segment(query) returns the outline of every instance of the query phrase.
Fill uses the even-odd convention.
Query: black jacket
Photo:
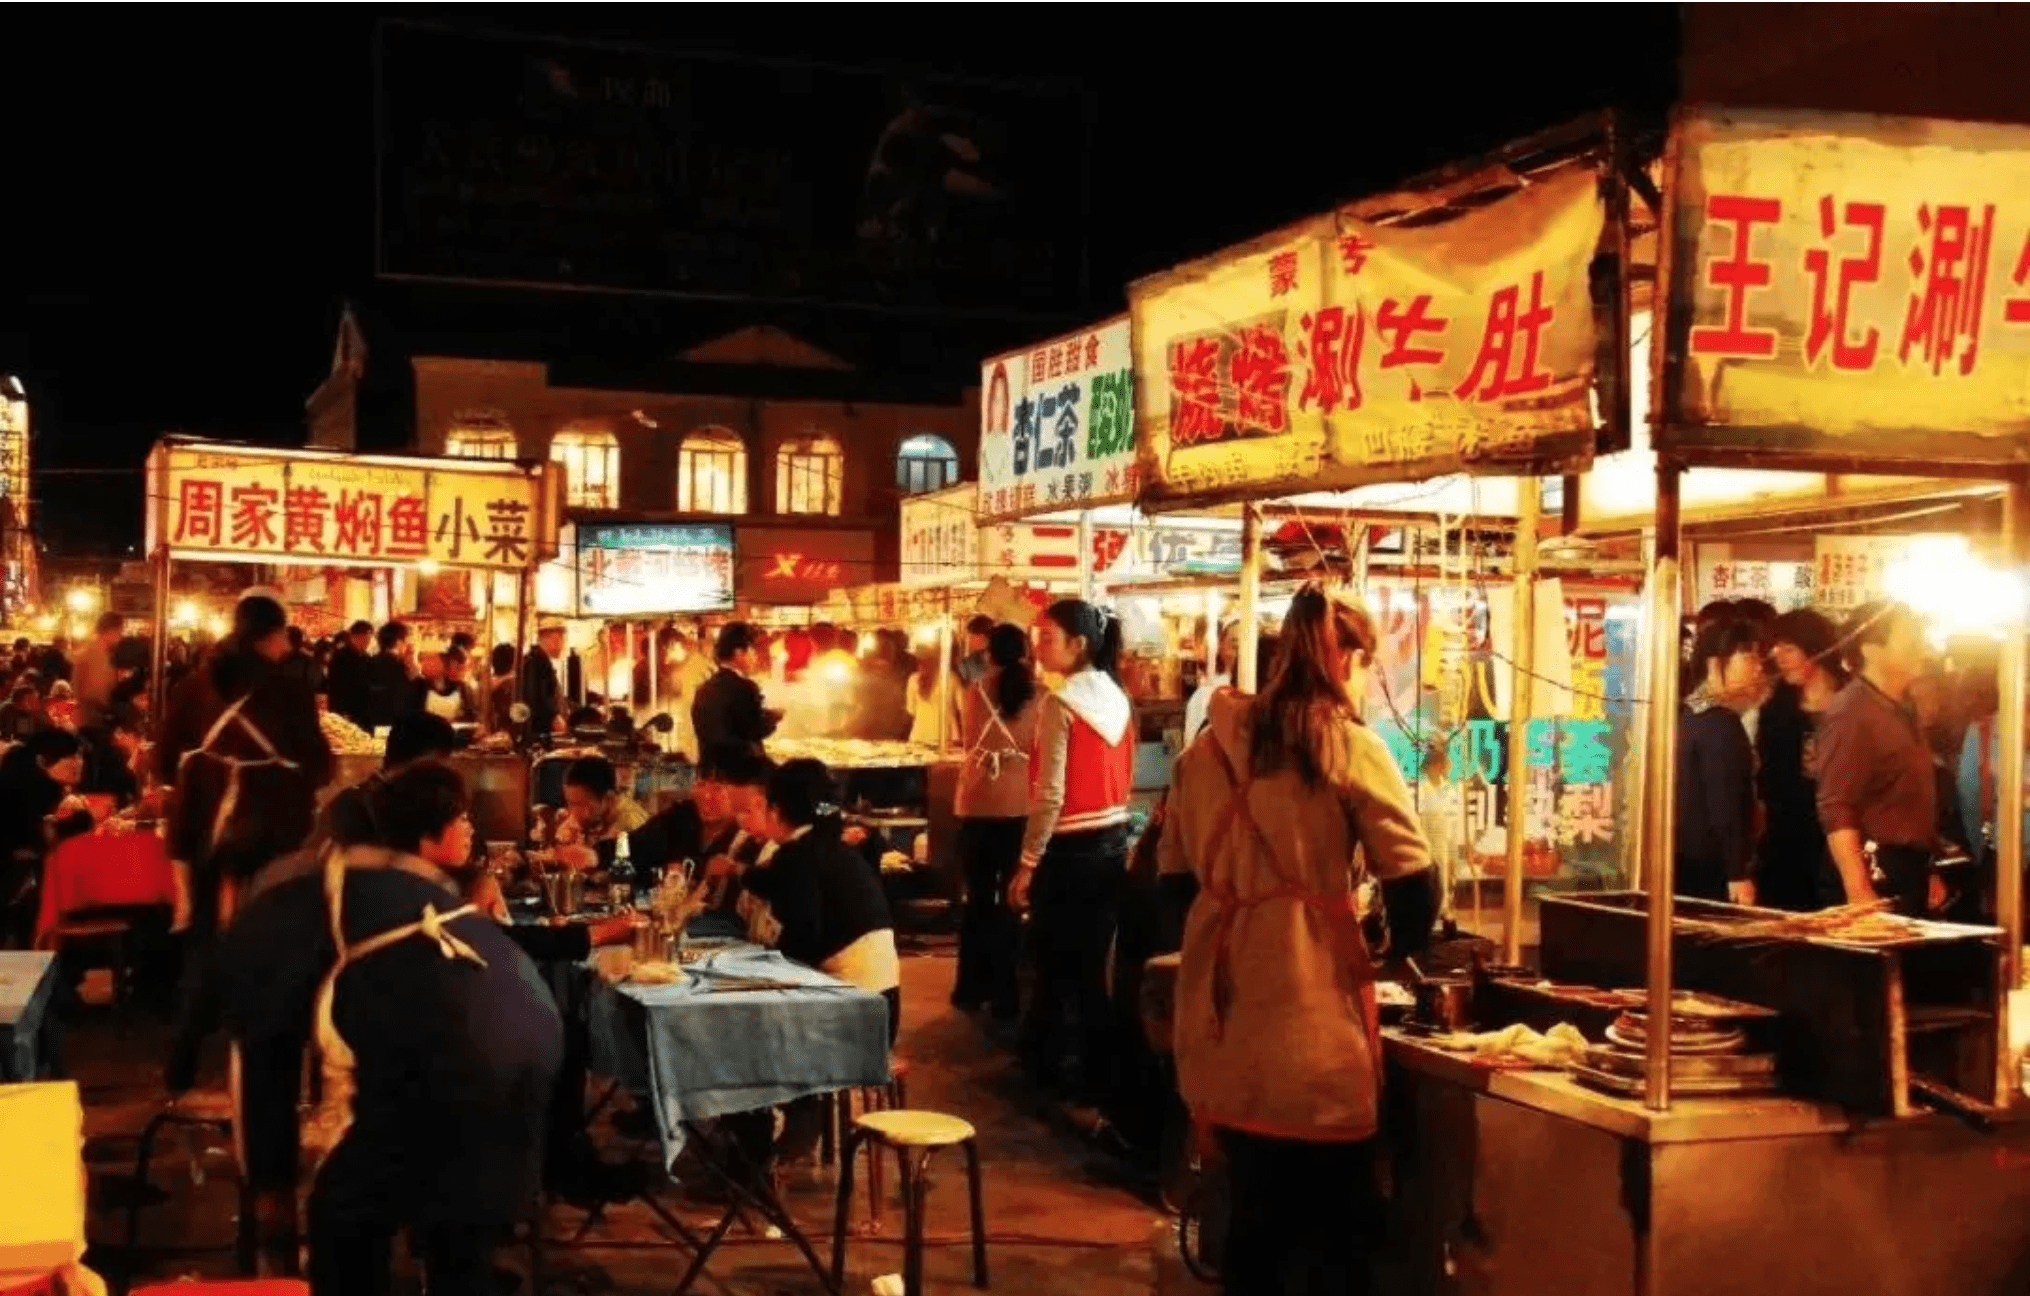
[[[529,707],[530,715],[526,731],[531,742],[540,742],[552,734],[555,721],[561,713],[562,693],[555,663],[544,653],[538,650],[529,652],[522,663],[520,673],[520,699]]]
[[[415,696],[414,684],[405,663],[394,654],[383,652],[369,660],[366,670],[368,723],[361,727],[370,730],[391,725],[410,709]]]
[[[701,771],[714,771],[730,756],[763,754],[765,741],[774,731],[778,720],[764,711],[761,687],[738,672],[723,666],[699,687],[692,709],[693,724],[699,746]]]
[[[369,728],[369,682],[367,668],[370,658],[347,643],[343,643],[333,652],[326,675],[325,688],[330,710],[343,716],[362,728]]]
[[[1682,706],[1677,744],[1675,849],[1677,894],[1726,901],[1728,882],[1748,879],[1753,861],[1755,842],[1754,754],[1739,713],[1718,704],[1698,710]]]
[[[869,933],[894,926],[878,873],[859,854],[842,843],[837,819],[818,824],[803,837],[783,844],[766,866],[748,870],[743,879],[748,892],[766,903],[782,931],[776,946],[785,956],[816,969]]]

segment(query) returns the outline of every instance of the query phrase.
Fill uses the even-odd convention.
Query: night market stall
[[[147,462],[146,542],[156,581],[153,677],[160,689],[169,631],[171,579],[176,563],[234,563],[265,569],[312,567],[426,578],[463,573],[510,578],[518,587],[519,644],[526,646],[533,572],[555,553],[558,512],[556,477],[544,464],[273,449],[177,436],[159,440]],[[458,756],[472,793],[482,840],[520,840],[525,823],[529,781],[528,761],[511,753],[469,749]],[[384,736],[366,733],[328,711],[322,720],[336,756],[334,789],[356,781],[379,766]]]
[[[1389,1030],[1388,1142],[1397,1156],[1385,1267],[1406,1291],[1701,1293],[1731,1288],[2016,1291],[2030,1240],[2018,1162],[2030,1138],[2009,1107],[2015,1086],[2006,1007],[2018,973],[2021,841],[2002,833],[1999,931],[1841,912],[1811,920],[1708,902],[1672,903],[1674,705],[1678,667],[1680,484],[1686,465],[2008,477],[2005,563],[2020,570],[2024,462],[1994,401],[2016,379],[2006,303],[1981,298],[1967,256],[1987,257],[1998,175],[2030,142],[2021,129],[1688,113],[1667,162],[1653,569],[1635,625],[1649,628],[1632,680],[1599,690],[1645,733],[1639,891],[1541,898],[1540,974],[1481,967],[1444,997],[1489,1032]],[[1628,191],[1648,188],[1612,124],[1556,134],[1134,286],[1146,509],[1268,496],[1286,481],[1342,474],[1412,480],[1454,467],[1575,468],[1595,441],[1591,391],[1598,387],[1604,449],[1627,445]],[[2012,587],[2004,655],[1999,823],[2020,823],[2023,681],[2020,588]],[[1533,581],[1535,527],[1526,515],[1513,560],[1519,586]],[[1511,685],[1525,706],[1534,672],[1520,634]],[[1908,203],[1838,207],[1847,191],[1911,194]],[[1923,1228],[1897,1227],[1917,1201],[1953,1206]],[[1816,1202],[1808,1228],[1793,1218],[1800,1191]],[[1440,302],[1436,283],[1483,304]],[[1949,311],[1939,275],[1962,287]]]

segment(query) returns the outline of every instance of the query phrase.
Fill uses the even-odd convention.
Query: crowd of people
[[[1887,901],[1901,913],[1988,921],[1994,915],[1996,658],[1992,644],[1953,643],[1934,653],[1922,620],[1901,604],[1879,601],[1858,607],[1840,624],[1808,607],[1782,613],[1755,600],[1711,603],[1697,616],[1685,670],[1677,756],[1676,889],[1686,896],[1796,910]]]

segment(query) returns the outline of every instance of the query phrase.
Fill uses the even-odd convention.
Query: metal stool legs
[[[905,1296],[923,1296],[922,1274],[929,1164],[936,1148],[896,1147],[895,1151],[900,1164],[905,1218],[905,1249],[903,1271]],[[832,1266],[832,1284],[843,1291],[847,1232],[854,1182],[854,1165],[861,1142],[869,1142],[878,1148],[883,1140],[863,1129],[854,1128],[844,1146],[834,1224]],[[959,1145],[965,1154],[975,1287],[989,1287],[982,1176],[976,1139],[966,1139]],[[875,1179],[873,1191],[879,1192],[879,1179]]]
[[[233,1127],[229,1121],[165,1110],[152,1117],[141,1134],[137,1151],[132,1192],[127,1207],[125,1247],[125,1279],[130,1286],[138,1264],[138,1237],[142,1197],[149,1185],[149,1171],[158,1137],[167,1126],[210,1128],[226,1139],[231,1139]],[[242,1274],[250,1276],[258,1272],[255,1194],[242,1167],[238,1172],[238,1206],[235,1227],[234,1255],[237,1267]]]

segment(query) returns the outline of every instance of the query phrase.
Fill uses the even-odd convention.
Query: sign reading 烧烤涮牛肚
[[[734,601],[734,553],[731,527],[723,524],[644,524],[579,527],[576,533],[580,615],[649,615],[712,612],[730,609]]]
[[[1568,470],[1589,460],[1595,436],[1590,398],[1599,336],[1588,275],[1606,221],[1594,169],[1576,162],[1533,178],[1533,183],[1442,221],[1384,224],[1358,217],[1380,199],[1328,215],[1136,283],[1130,289],[1141,505],[1220,503],[1386,482],[1410,482],[1457,471],[1489,473]]]
[[[1123,317],[989,360],[982,367],[982,415],[977,513],[982,523],[1130,501],[1138,491],[1129,321]]]
[[[1676,127],[1676,173],[1663,183],[1671,202],[1666,356],[1654,444],[1694,462],[1760,461],[1863,471],[1974,471],[2030,464],[2021,393],[2030,382],[2030,126],[1806,111],[1700,108],[1683,113]]]

